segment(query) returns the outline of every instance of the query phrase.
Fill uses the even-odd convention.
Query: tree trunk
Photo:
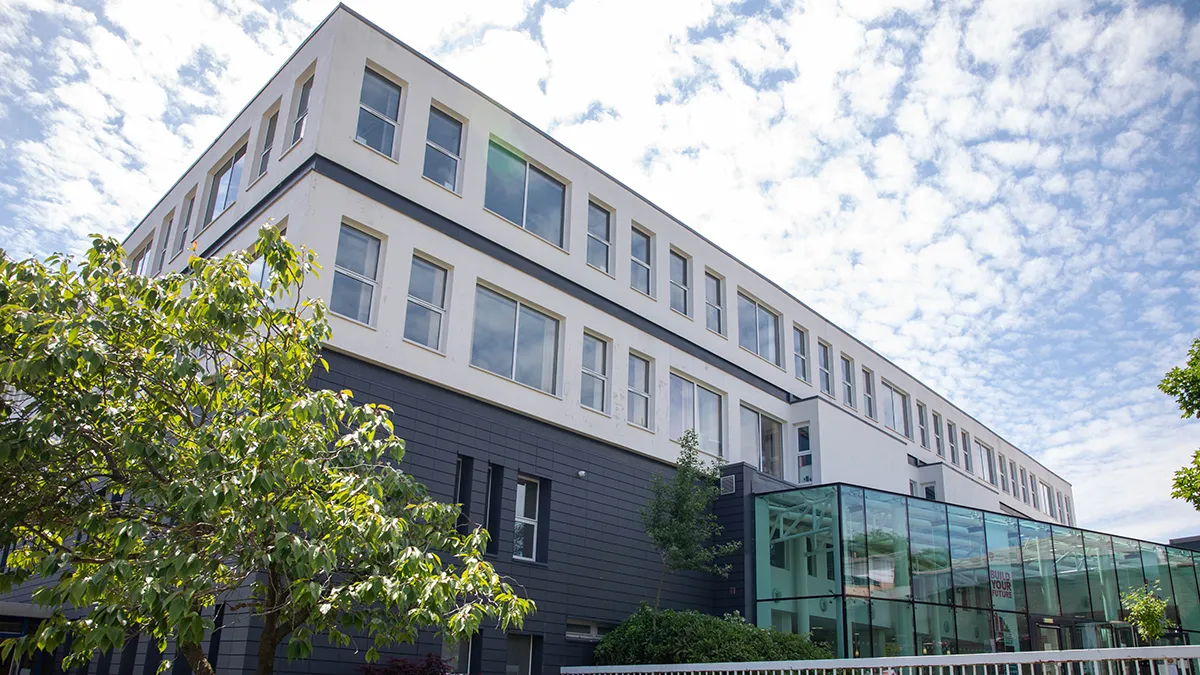
[[[192,642],[179,643],[179,649],[191,667],[195,675],[216,675],[200,644]]]
[[[660,578],[658,584],[656,595],[656,600],[654,608],[657,612],[660,603],[662,590],[667,569],[666,561],[664,559],[662,568],[660,572]]]
[[[258,661],[255,675],[274,675],[275,652],[280,640],[277,629],[277,615],[274,611],[264,615],[264,626],[258,643]]]

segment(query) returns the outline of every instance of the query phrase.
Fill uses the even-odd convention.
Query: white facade
[[[1032,517],[1074,522],[1071,487],[1066,481],[765,278],[558,143],[347,9],[337,8],[129,236],[124,245],[148,273],[181,270],[187,260],[179,245],[208,256],[250,245],[260,224],[272,220],[295,243],[315,250],[325,270],[303,290],[330,302],[341,226],[345,224],[378,239],[381,245],[369,316],[365,323],[331,313],[332,348],[650,457],[672,462],[678,450],[671,437],[671,373],[719,394],[719,429],[707,438],[726,460],[779,471],[788,482],[844,482],[903,493],[932,487],[938,500]],[[513,381],[472,363],[478,287],[489,288],[558,321],[551,393]],[[489,154],[498,144],[563,186],[563,241],[560,247],[486,208]],[[404,338],[413,255],[447,270],[440,339],[433,349]],[[381,153],[357,138],[361,89],[367,68],[400,89],[391,153]],[[453,190],[422,176],[431,106],[463,125]],[[740,345],[739,294],[776,316],[777,364]],[[650,361],[652,376],[649,429],[628,422],[628,355],[632,352]],[[584,375],[584,331],[605,343],[603,411],[580,405]],[[589,201],[609,212],[608,273],[587,263]],[[650,294],[631,288],[633,228],[650,235]],[[763,458],[744,427],[752,421],[782,429],[781,459]],[[670,307],[672,252],[687,260],[687,297],[682,313]],[[720,279],[723,324],[719,333],[706,326],[706,273]],[[245,154],[232,203],[221,191],[220,170],[241,151]],[[804,330],[808,378],[802,376],[793,346],[793,329]],[[829,347],[831,392],[821,392],[820,344]],[[848,405],[842,358],[850,362],[854,397]],[[800,450],[806,428],[812,466],[802,466]],[[870,373],[874,416],[863,398]],[[983,468],[990,454],[995,470],[990,480]],[[269,150],[269,119],[278,112]],[[216,202],[211,222],[205,224],[207,205]],[[182,222],[190,198],[195,198],[188,222]],[[972,454],[968,472],[964,439]],[[367,118],[378,129],[388,122]]]

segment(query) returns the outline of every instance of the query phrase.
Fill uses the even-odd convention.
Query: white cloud
[[[989,0],[935,5],[925,0],[816,2],[743,17],[743,4],[719,0],[648,3],[631,0],[580,0],[536,7],[532,0],[476,0],[415,8],[382,0],[356,4],[356,9],[594,161],[775,280],[1075,482],[1078,513],[1084,526],[1158,538],[1200,531],[1198,514],[1166,498],[1172,468],[1188,460],[1195,433],[1153,386],[1200,328],[1195,260],[1200,259],[1199,144],[1195,143],[1200,27],[1177,8],[1162,4],[1095,6],[1081,0]],[[8,210],[0,220],[0,244],[12,252],[78,246],[87,231],[121,233],[135,221],[332,6],[328,0],[301,0],[294,4],[108,1],[95,13],[64,3],[11,0],[0,7],[0,191]],[[596,103],[606,112],[582,119]],[[42,36],[31,26],[55,26]]]

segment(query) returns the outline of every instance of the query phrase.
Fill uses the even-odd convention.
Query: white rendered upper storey
[[[793,483],[845,482],[1060,522],[1075,522],[1070,484],[782,289],[565,147],[347,8],[337,7],[125,240],[133,267],[150,274],[182,269],[191,250],[207,256],[247,247],[264,221],[286,229],[289,239],[316,251],[326,270],[303,290],[331,304],[332,348],[669,463],[676,456],[679,429],[697,427],[707,452],[731,462],[743,461]]]

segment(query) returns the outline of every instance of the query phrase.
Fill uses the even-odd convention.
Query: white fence
[[[1196,666],[1200,659],[1200,646],[1153,647],[1100,649],[881,658],[699,664],[571,667],[561,668],[562,675],[895,675],[1200,675]]]

